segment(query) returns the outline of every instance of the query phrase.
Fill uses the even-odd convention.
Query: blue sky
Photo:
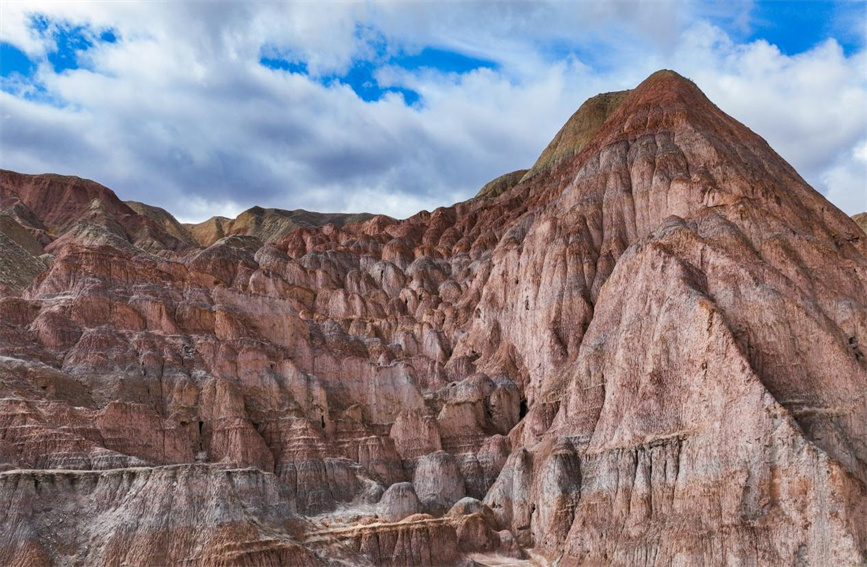
[[[806,51],[826,40],[833,38],[841,45],[846,53],[851,54],[864,46],[864,17],[865,5],[861,2],[838,2],[830,0],[817,0],[799,1],[785,0],[769,1],[756,2],[751,14],[751,21],[747,38],[753,40],[761,39],[779,47],[784,54],[793,55]],[[857,28],[862,27],[860,37]]]
[[[201,220],[215,214],[235,214],[252,205],[325,210],[365,210],[401,216],[468,198],[490,178],[531,164],[551,137],[583,100],[599,92],[632,87],[657,68],[672,68],[693,79],[718,105],[766,138],[815,187],[848,213],[867,210],[867,73],[865,1],[670,1],[418,3],[132,2],[32,2],[0,3],[0,167],[31,172],[49,171],[90,177],[115,189],[122,197],[162,205],[184,220]]]
[[[327,73],[311,73],[303,54],[281,53],[279,49],[264,47],[258,63],[268,68],[301,75],[316,81],[325,86],[344,84],[350,87],[360,99],[366,102],[380,101],[387,93],[399,93],[409,107],[420,102],[419,92],[397,85],[384,85],[377,76],[377,71],[385,67],[395,67],[408,71],[432,70],[439,73],[454,74],[465,74],[480,69],[497,69],[498,65],[495,61],[475,57],[456,51],[429,46],[412,49],[389,49],[388,39],[374,29],[359,26],[356,35],[359,41],[365,42],[368,47],[363,57],[354,58],[348,69]]]

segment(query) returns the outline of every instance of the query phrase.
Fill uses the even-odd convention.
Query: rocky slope
[[[518,184],[530,170],[517,170],[503,175],[487,183],[479,191],[474,198],[477,199],[490,199],[498,197]]]
[[[197,246],[199,243],[184,225],[177,220],[169,212],[162,208],[135,201],[126,201],[125,204],[140,215],[146,216],[177,239],[191,246]]]
[[[863,565],[867,559],[867,289],[867,240],[856,224],[806,184],[763,140],[714,106],[690,81],[663,70],[630,91],[593,97],[572,117],[532,169],[499,178],[475,199],[399,221],[380,216],[354,223],[299,227],[270,242],[260,233],[222,234],[205,247],[193,246],[167,218],[122,203],[106,188],[75,178],[0,174],[1,207],[51,254],[25,285],[9,286],[0,302],[0,468],[0,496],[9,512],[0,523],[0,565],[231,565],[334,564],[357,565],[541,564],[578,565]]]
[[[318,213],[299,209],[290,211],[270,208],[254,207],[243,212],[234,219],[223,217],[214,217],[201,223],[182,225],[189,235],[202,246],[209,246],[225,236],[236,235],[252,236],[266,243],[277,241],[296,228],[305,227],[319,227],[330,224],[340,227],[346,224],[368,220],[374,216],[366,213],[354,214],[330,213]]]

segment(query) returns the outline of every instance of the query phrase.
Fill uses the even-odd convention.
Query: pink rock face
[[[0,304],[0,502],[10,512],[0,522],[0,565],[142,564],[249,565],[321,564],[464,565],[471,554],[558,560],[560,565],[862,565],[867,555],[867,238],[857,225],[806,184],[762,139],[715,107],[689,80],[662,70],[633,90],[595,97],[580,108],[532,169],[504,176],[472,200],[398,221],[381,216],[346,225],[305,226],[267,243],[245,230],[202,245],[166,212],[136,203],[132,209],[99,184],[75,178],[0,173],[0,207],[3,211]]]

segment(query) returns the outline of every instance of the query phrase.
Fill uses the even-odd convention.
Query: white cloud
[[[833,165],[822,173],[821,181],[827,189],[827,197],[841,209],[848,212],[867,212],[867,139],[863,139],[850,153],[840,156]]]
[[[14,43],[39,62],[38,80],[61,108],[0,93],[0,167],[32,172],[53,171],[91,177],[115,189],[121,197],[163,206],[186,220],[200,220],[214,214],[231,214],[253,205],[333,211],[366,210],[401,217],[471,196],[485,181],[507,171],[529,166],[555,132],[584,99],[598,92],[629,88],[660,67],[674,68],[694,79],[717,104],[763,136],[811,182],[850,214],[859,210],[858,192],[864,188],[864,167],[854,152],[867,136],[867,62],[863,51],[847,56],[833,40],[797,56],[787,56],[762,41],[740,44],[702,18],[744,20],[751,3],[739,2],[721,12],[718,4],[669,2],[481,3],[244,3],[240,2],[64,3],[36,2],[1,4],[0,39]],[[498,62],[498,66],[461,75],[386,67],[378,71],[380,82],[412,88],[422,95],[423,105],[408,108],[397,93],[367,104],[344,85],[323,86],[311,78],[267,69],[257,63],[262,49],[303,58],[313,75],[340,72],[369,47],[364,36],[378,32],[389,50],[417,50],[430,45]],[[28,13],[118,30],[119,43],[98,45],[86,53],[88,68],[55,74],[44,57],[52,48],[28,27]]]

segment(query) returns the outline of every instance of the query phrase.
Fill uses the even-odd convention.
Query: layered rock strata
[[[0,497],[11,512],[0,523],[0,563],[14,565],[146,564],[243,565],[321,564],[444,565],[486,559],[556,561],[561,565],[862,565],[867,558],[867,239],[857,225],[816,192],[758,136],[717,108],[689,80],[663,70],[630,91],[594,97],[570,119],[533,168],[497,179],[475,199],[398,221],[381,215],[353,223],[298,227],[277,238],[247,231],[196,239],[164,211],[122,202],[106,187],[76,178],[0,173],[0,205],[7,220],[0,239],[0,469]],[[22,266],[12,279],[6,265]]]

